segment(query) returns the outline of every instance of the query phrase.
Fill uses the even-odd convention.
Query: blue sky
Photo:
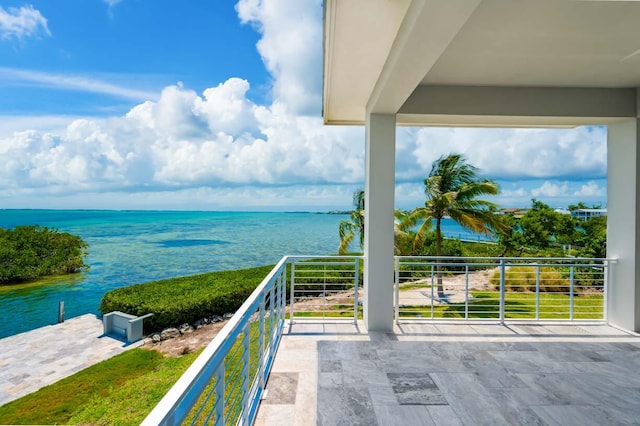
[[[0,208],[206,209],[211,210],[320,210],[349,208],[352,192],[364,184],[364,131],[362,127],[322,126],[321,107],[322,1],[314,0],[169,1],[165,0],[43,0],[39,1],[4,1],[0,8]],[[412,208],[424,202],[422,182],[435,158],[450,152],[461,152],[487,177],[499,181],[503,191],[494,201],[504,206],[527,206],[534,197],[558,208],[578,201],[606,205],[606,129],[584,127],[575,129],[493,129],[399,128],[397,142],[397,207]]]

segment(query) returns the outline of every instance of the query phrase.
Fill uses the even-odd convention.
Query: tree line
[[[18,283],[33,280],[44,276],[64,274],[78,272],[88,267],[84,261],[88,246],[80,237],[67,233],[63,233],[51,228],[36,226],[18,226],[13,229],[0,229],[0,284]]]
[[[548,257],[563,256],[568,254],[581,257],[606,257],[606,217],[596,217],[580,223],[570,215],[559,213],[543,202],[533,199],[531,207],[523,214],[499,214],[499,206],[480,197],[499,194],[500,189],[496,182],[478,177],[478,169],[467,163],[464,157],[458,153],[440,157],[434,162],[428,176],[424,179],[426,201],[424,205],[411,211],[395,210],[395,251],[397,255],[474,256],[541,256]],[[357,235],[362,249],[364,233],[364,190],[358,190],[354,195],[354,208],[348,220],[342,221],[339,226],[340,243],[338,254],[346,254]],[[496,237],[497,245],[478,244],[463,245],[458,241],[444,239],[441,229],[442,220],[449,217],[467,230]],[[588,207],[582,203],[570,206],[570,210]]]

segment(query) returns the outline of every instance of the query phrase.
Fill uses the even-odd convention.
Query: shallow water
[[[88,313],[97,313],[100,299],[105,292],[114,288],[154,280],[218,270],[236,269],[276,263],[284,254],[329,254],[335,252],[339,243],[338,224],[346,216],[306,213],[182,212],[132,211],[80,211],[0,210],[0,227],[13,227],[17,225],[39,224],[81,236],[90,245],[87,259],[90,269],[84,273],[44,279],[33,283],[0,287],[0,338],[53,323],[57,320],[58,301],[64,301],[66,318]]]
[[[35,224],[51,227],[80,236],[89,244],[89,254],[86,260],[91,268],[85,273],[43,279],[33,283],[0,287],[0,338],[57,322],[58,302],[65,301],[65,317],[69,318],[87,313],[97,313],[100,300],[105,292],[118,287],[155,280],[219,270],[235,269],[274,264],[284,255],[314,255],[335,253],[339,244],[338,225],[347,215],[307,213],[132,211],[45,210],[0,210],[0,227],[5,228]],[[444,222],[445,235],[465,238],[464,230],[452,221]]]

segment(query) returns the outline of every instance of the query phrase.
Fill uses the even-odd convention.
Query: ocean
[[[55,323],[57,319],[59,302],[64,301],[66,319],[88,313],[98,313],[99,302],[105,292],[116,288],[149,281],[214,271],[235,269],[274,264],[284,255],[322,255],[336,253],[339,243],[338,224],[348,216],[340,214],[306,213],[222,212],[46,210],[0,210],[0,228],[12,228],[18,225],[38,225],[50,227],[82,237],[89,245],[87,262],[90,267],[86,272],[64,276],[48,278],[25,284],[0,286],[0,338]],[[449,219],[443,226],[444,234],[455,238],[478,239],[477,235],[469,234]]]

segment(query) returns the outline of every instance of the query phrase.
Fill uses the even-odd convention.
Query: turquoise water
[[[101,297],[108,290],[141,282],[218,270],[236,269],[276,263],[284,254],[334,254],[339,243],[338,223],[346,217],[339,215],[304,213],[172,212],[144,211],[66,211],[44,210],[0,210],[0,227],[9,228],[19,225],[38,224],[81,236],[89,245],[88,263],[90,268],[88,272],[16,286],[0,287],[0,338],[57,322],[58,301],[64,301],[66,318],[97,312]]]
[[[283,255],[314,255],[335,253],[339,244],[338,225],[345,215],[305,213],[211,212],[42,210],[0,210],[0,227],[5,228],[34,224],[51,227],[80,236],[89,244],[88,271],[80,274],[51,278],[23,285],[0,287],[0,338],[57,322],[58,301],[65,301],[65,317],[69,318],[87,313],[97,313],[100,300],[104,293],[115,288],[148,281],[213,271],[245,268],[276,263]],[[455,222],[449,221],[442,227],[446,235],[458,238],[478,239],[476,235],[466,234]]]

